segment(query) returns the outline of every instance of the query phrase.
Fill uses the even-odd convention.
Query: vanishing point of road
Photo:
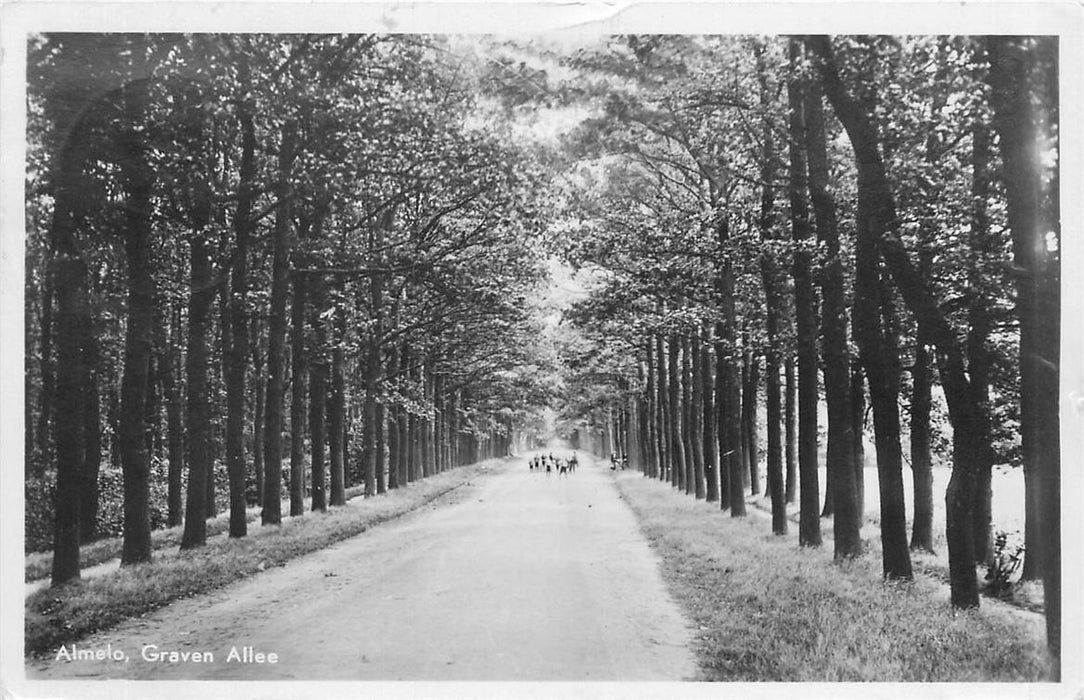
[[[159,680],[503,680],[507,681],[686,680],[696,677],[689,625],[665,589],[657,558],[642,535],[628,506],[621,500],[608,468],[581,455],[581,467],[569,476],[528,470],[524,456],[423,508],[337,544],[206,595],[186,599],[78,642],[76,648],[123,650],[129,662],[29,660],[28,679],[117,678]],[[213,662],[153,662],[142,659],[143,647],[153,645],[153,652],[210,653]]]

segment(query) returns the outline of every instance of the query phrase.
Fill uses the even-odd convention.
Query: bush
[[[27,478],[24,488],[26,509],[24,521],[26,542],[25,547],[26,552],[49,551],[53,546],[55,511],[55,473],[50,472],[43,478]],[[123,532],[123,475],[122,470],[104,462],[98,474],[98,507],[95,538],[120,536]],[[164,459],[152,458],[151,464],[149,504],[151,529],[165,528],[167,521],[168,465]],[[228,492],[224,465],[216,465],[216,501],[221,509],[228,508]]]
[[[49,550],[53,547],[54,531],[54,513],[55,477],[50,475],[43,478],[31,477],[27,478],[24,484],[24,492],[25,514],[24,518],[25,532],[25,553]]]
[[[1024,558],[1025,550],[1023,543],[1019,541],[1019,532],[1013,533],[1014,537],[1010,541],[1010,533],[1003,531],[997,531],[995,538],[992,560],[988,566],[985,578],[987,582],[987,590],[991,595],[1004,596],[1009,593],[1016,579]]]

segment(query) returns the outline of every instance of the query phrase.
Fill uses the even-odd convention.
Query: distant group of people
[[[578,466],[578,457],[574,451],[571,457],[567,459],[556,457],[552,453],[537,455],[528,461],[530,470],[543,470],[547,473],[557,472],[559,476],[566,476],[575,471]]]
[[[627,455],[623,453],[619,456],[615,453],[612,452],[610,457],[611,465],[611,471],[617,470],[619,468],[623,471],[627,466],[628,462]]]

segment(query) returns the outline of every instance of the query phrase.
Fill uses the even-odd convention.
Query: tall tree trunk
[[[52,435],[53,401],[56,392],[53,355],[53,316],[55,276],[58,269],[55,253],[51,249],[46,255],[45,266],[46,270],[41,299],[40,328],[40,350],[41,396],[35,443],[38,454],[33,466],[33,474],[41,479],[45,473],[45,467],[50,455],[50,439]],[[62,185],[58,182],[54,187],[54,207]],[[32,461],[33,453],[29,450],[26,455],[28,464]],[[58,215],[54,213],[54,223]],[[71,217],[68,213],[61,217]],[[62,153],[59,159],[65,157]]]
[[[170,341],[166,341],[166,324],[163,316],[156,324],[156,331],[161,333],[159,346],[160,358],[159,362],[165,396],[167,413],[168,449],[167,492],[167,526],[172,527],[182,524],[182,475],[184,467],[184,432],[183,415],[184,407],[181,388],[176,379],[176,373],[171,348],[181,348],[180,315],[180,308],[173,308],[168,328]]]
[[[760,256],[760,269],[765,298],[765,319],[767,346],[765,353],[766,369],[767,487],[771,501],[773,534],[785,535],[788,527],[783,469],[782,416],[780,377],[781,364],[779,351],[782,317],[785,312],[778,262],[773,251],[765,245]],[[765,114],[761,128],[763,148],[760,169],[761,191],[759,225],[761,238],[766,244],[776,238],[775,183],[780,166],[776,151],[774,125],[767,116],[773,108],[772,90],[769,84],[762,43],[757,42],[753,48],[756,56],[760,104]]]
[[[150,466],[145,439],[149,365],[151,360],[154,299],[154,288],[151,231],[153,172],[147,159],[142,128],[147,90],[147,83],[137,83],[126,89],[122,97],[126,128],[118,146],[125,196],[124,241],[128,272],[128,312],[122,384],[121,420],[119,434],[124,485],[124,515],[122,564],[134,564],[151,560],[149,496],[150,486]]]
[[[387,436],[389,457],[388,484],[389,490],[398,489],[403,485],[400,481],[398,467],[399,454],[401,450],[399,439],[398,423],[399,419],[398,409],[393,404],[387,412]],[[394,381],[400,370],[400,358],[399,347],[393,344],[389,348],[387,366],[388,379]]]
[[[209,330],[214,341],[211,352],[211,366],[218,371],[212,372],[210,380],[210,403],[212,431],[209,446],[209,468],[205,494],[206,498],[206,517],[210,518],[218,516],[217,491],[217,466],[220,460],[219,449],[224,443],[224,436],[219,429],[225,390],[225,367],[228,349],[232,343],[229,315],[228,290],[229,276],[223,272],[216,275],[219,280],[216,284],[216,295],[218,303],[218,327],[212,325]],[[226,225],[221,213],[217,211],[214,223],[221,232],[219,251],[228,250],[229,242]]]
[[[737,320],[734,271],[728,255],[717,262],[716,295],[722,310],[722,319],[718,328],[716,349],[717,359],[717,372],[723,374],[721,385],[722,405],[719,410],[723,423],[721,431],[720,450],[727,477],[727,502],[731,510],[731,517],[744,517],[746,513],[743,482],[743,450],[741,438],[741,392],[740,361],[737,355]],[[719,213],[716,225],[717,238],[721,251],[725,251],[729,245],[730,234],[728,221],[723,213]]]
[[[912,395],[910,417],[910,444],[914,497],[912,535],[910,545],[911,549],[933,552],[933,481],[930,439],[930,426],[932,375],[931,357],[927,348],[928,341],[921,329],[917,334],[912,379]]]
[[[254,351],[253,371],[255,390],[255,403],[253,413],[253,459],[255,475],[255,497],[256,505],[262,507],[264,502],[264,449],[265,439],[264,415],[266,396],[266,380],[263,370],[263,355]]]
[[[987,206],[992,190],[990,165],[992,142],[990,128],[979,119],[972,127],[972,204],[970,233],[971,261],[969,267],[969,285],[971,292],[968,304],[968,325],[967,351],[969,373],[982,405],[989,410],[989,390],[992,380],[993,355],[990,346],[990,337],[993,331],[992,300],[1000,291],[993,268],[1001,263],[998,249],[1000,241],[991,234]],[[976,562],[990,564],[993,556],[992,496],[992,471],[995,460],[993,448],[983,451],[977,469],[976,500],[974,517]]]
[[[834,559],[856,557],[863,551],[860,534],[863,512],[859,509],[855,480],[854,443],[850,381],[850,353],[848,343],[844,265],[841,255],[834,197],[829,190],[830,178],[821,92],[812,84],[805,94],[806,138],[805,146],[808,156],[809,190],[819,242],[824,246],[826,261],[821,283],[822,295],[822,326],[825,390],[828,410],[827,483],[832,502],[834,539]]]
[[[766,402],[767,438],[767,487],[771,502],[773,534],[784,535],[788,531],[783,466],[782,433],[782,413],[780,388],[780,364],[777,349],[773,346],[766,352]]]
[[[363,372],[365,389],[364,410],[364,424],[365,428],[364,444],[365,458],[364,471],[365,493],[366,498],[377,494],[376,478],[378,459],[375,448],[376,424],[377,415],[376,404],[376,376],[379,351],[375,347],[376,342],[374,338],[370,338],[365,364]]]
[[[308,351],[306,347],[306,309],[310,292],[308,276],[297,274],[292,277],[291,325],[290,334],[291,385],[290,418],[290,516],[301,516],[305,511],[305,485],[304,462],[305,451],[306,381],[309,365]]]
[[[375,493],[384,493],[386,489],[384,470],[384,456],[378,447],[382,450],[383,428],[383,413],[382,406],[378,406],[377,392],[382,380],[382,359],[381,346],[383,341],[384,297],[385,278],[383,274],[377,273],[369,277],[369,312],[372,323],[371,337],[367,358],[368,364],[366,377],[367,407],[366,420],[370,430],[371,460]],[[378,225],[374,226],[369,238],[370,254],[374,265],[378,266],[382,264],[383,256],[382,251],[386,231],[392,227],[395,215],[394,210],[388,210]],[[429,442],[435,448],[435,439]],[[368,481],[366,492],[369,493]]]
[[[702,419],[703,441],[706,487],[706,501],[717,502],[720,496],[719,489],[719,464],[717,422],[714,395],[714,359],[712,348],[711,326],[706,320],[702,327],[701,370],[700,382],[702,387],[703,407]]]
[[[806,81],[797,75],[802,52],[799,40],[791,39],[789,43],[789,60],[797,73],[788,82],[789,126],[789,189],[793,239],[797,246],[792,267],[794,282],[798,377],[798,448],[800,495],[799,543],[803,546],[820,546],[822,542],[819,517],[820,501],[818,466],[817,423],[818,384],[817,367],[817,320],[811,270],[811,253],[807,247],[811,236],[808,215],[805,142],[805,94],[808,89]]]
[[[387,438],[386,411],[383,401],[378,401],[376,405],[376,415],[374,445],[374,452],[376,456],[376,481],[378,494],[385,494],[387,490],[387,453],[386,448]],[[439,460],[440,452],[437,459],[442,462],[444,460]],[[438,436],[443,437],[439,432]]]
[[[916,344],[912,374],[912,394],[910,420],[910,443],[914,498],[911,550],[933,551],[932,521],[933,517],[933,484],[930,424],[933,372],[932,359],[928,350],[929,340],[924,329],[919,328],[916,334]],[[931,275],[937,223],[937,213],[932,202],[920,229],[921,236],[918,262],[920,275],[927,278]],[[926,141],[926,160],[933,168],[939,160],[939,129],[931,128]],[[973,315],[969,332],[969,368],[973,383],[982,383],[976,373],[978,366],[974,363],[978,358],[973,354],[976,328]],[[979,290],[979,281],[974,279],[976,261],[972,260],[969,271],[973,293]],[[938,115],[944,104],[944,99],[937,99],[932,106],[931,114]],[[981,543],[988,540],[989,534],[980,538],[976,528],[976,555],[983,548]],[[977,508],[983,501],[981,484],[976,490]],[[923,194],[932,199],[936,194],[925,187]],[[974,299],[969,303],[973,310],[976,303]]]
[[[681,482],[681,489],[688,495],[693,494],[695,482],[695,461],[693,432],[694,428],[692,417],[694,412],[692,396],[692,365],[690,360],[691,352],[688,336],[681,334],[679,341],[681,356],[679,368],[682,396],[682,432],[686,462],[684,477]],[[622,413],[617,412],[616,431],[619,446],[622,444]],[[624,454],[620,446],[618,452],[619,458]]]
[[[346,504],[345,485],[345,459],[344,455],[346,390],[345,379],[346,308],[342,301],[342,290],[336,290],[331,357],[331,383],[328,407],[328,420],[330,463],[330,506],[341,506]]]
[[[744,363],[745,369],[742,393],[741,419],[743,427],[742,431],[744,438],[744,450],[747,466],[745,470],[750,488],[751,495],[758,495],[760,491],[759,464],[759,440],[756,416],[757,410],[759,375],[759,358],[753,348],[747,346],[744,356]]]
[[[855,482],[857,509],[860,515],[864,518],[865,510],[865,455],[864,428],[866,408],[865,393],[865,383],[860,361],[855,357],[851,361],[850,373],[852,410],[851,411],[853,428],[854,444]]]
[[[868,379],[874,415],[880,495],[882,555],[883,571],[886,578],[910,579],[912,574],[906,534],[906,516],[903,499],[902,450],[900,445],[898,400],[900,372],[896,336],[893,329],[895,314],[887,281],[882,275],[877,244],[875,213],[871,211],[869,198],[860,197],[856,249],[854,301],[854,329],[860,357]],[[867,125],[869,142],[866,146],[879,158],[875,126],[870,121]],[[866,94],[872,96],[874,87],[866,84]],[[838,115],[840,106],[832,99]]]
[[[665,347],[662,334],[656,334],[654,339],[656,364],[656,373],[658,388],[658,396],[660,443],[660,465],[659,478],[663,481],[669,480],[673,464],[669,379],[665,354]]]
[[[315,345],[308,367],[309,377],[309,423],[310,445],[311,499],[311,510],[323,512],[327,510],[325,447],[327,436],[326,412],[329,370],[327,352],[327,334],[324,321],[319,317],[325,302],[323,284],[317,283],[316,289],[312,290],[313,302],[310,312],[310,324]]]
[[[80,516],[81,520],[80,533],[81,542],[86,543],[95,540],[98,534],[97,521],[99,501],[99,479],[102,445],[99,381],[99,370],[101,363],[99,341],[91,320],[91,330],[85,336],[85,374],[84,429],[85,452],[83,482],[81,497]]]
[[[671,485],[683,489],[686,472],[687,455],[684,437],[683,416],[682,385],[680,367],[680,346],[677,334],[671,333],[668,339],[668,374],[669,404],[671,411],[671,425],[672,435],[671,439],[674,461],[673,474],[671,480]]]
[[[216,290],[213,284],[213,275],[209,247],[209,202],[197,204],[190,246],[191,287],[188,314],[188,346],[186,360],[187,387],[188,473],[184,530],[180,546],[182,550],[203,546],[206,542],[206,485],[210,468],[211,421],[210,416],[210,351],[208,339],[211,307]],[[204,197],[209,198],[209,193],[204,193]],[[207,190],[204,186],[196,190]]]
[[[648,391],[646,387],[648,380],[648,364],[642,358],[637,364],[638,383],[643,388],[643,393],[632,400],[636,410],[637,438],[637,446],[638,450],[637,467],[645,477],[649,476],[654,459],[652,453],[652,440]],[[649,348],[642,347],[644,354],[649,357],[651,353]]]
[[[932,359],[927,348],[929,341],[921,327],[916,334],[916,343],[912,373],[912,394],[910,420],[910,442],[914,497],[914,511],[910,549],[932,551],[932,525],[933,505],[930,430],[931,394],[933,378]],[[918,261],[920,274],[927,278],[932,275],[933,249],[936,244],[939,208],[933,182],[923,181],[921,191],[926,203],[919,229]],[[925,145],[925,161],[930,168],[936,168],[940,158],[942,128],[939,120],[947,99],[945,95],[936,93],[929,109],[934,121],[928,130]],[[946,77],[945,39],[939,42],[934,80],[941,81]],[[979,290],[975,266],[978,261],[973,256],[969,265],[969,283],[973,295]],[[974,367],[969,359],[969,368],[974,379]],[[973,323],[969,335],[972,339],[975,329]],[[968,304],[974,308],[975,298]]]
[[[146,427],[144,431],[145,450],[149,465],[156,456],[156,445],[160,446],[160,428],[159,424],[160,412],[160,399],[158,390],[159,376],[157,364],[156,350],[154,346],[152,329],[151,349],[148,361],[147,382],[147,391],[144,401],[144,408],[145,412],[144,421]],[[97,393],[97,380],[91,377],[95,393]]]
[[[786,479],[785,496],[786,503],[790,504],[796,501],[798,488],[797,483],[798,470],[797,455],[797,396],[796,363],[793,355],[788,354],[784,362],[785,376],[785,396],[784,407]]]
[[[885,578],[911,580],[912,572],[908,545],[902,467],[902,448],[900,434],[899,391],[901,376],[899,356],[898,321],[892,291],[887,277],[879,272],[875,274],[876,291],[871,289],[869,294],[880,293],[880,328],[868,360],[863,333],[857,334],[860,353],[869,380],[877,457],[883,568]],[[860,304],[856,302],[856,323],[865,326],[866,322],[858,319]],[[877,313],[874,309],[870,324],[876,323]],[[861,294],[856,281],[855,298]],[[856,261],[856,280],[861,269]],[[855,253],[857,259],[863,253]],[[875,331],[877,326],[870,325]]]
[[[239,166],[238,200],[233,220],[235,243],[230,278],[229,321],[229,346],[226,350],[225,366],[227,415],[226,420],[226,464],[228,476],[230,508],[229,537],[243,537],[247,534],[246,499],[246,472],[244,443],[247,381],[246,373],[249,354],[249,336],[247,312],[249,242],[255,227],[252,215],[256,171],[255,154],[256,140],[253,116],[248,102],[243,95],[236,103],[238,120],[241,131],[241,152]],[[251,80],[247,57],[242,56],[238,64],[239,79],[242,95],[250,88]]]
[[[893,195],[878,148],[878,141],[872,119],[842,84],[828,37],[813,37],[808,40],[820,58],[820,69],[826,92],[850,138],[858,166],[859,216],[858,237],[872,240],[877,247],[900,292],[920,326],[924,326],[937,349],[939,374],[945,393],[954,435],[953,470],[946,493],[946,538],[949,551],[951,602],[954,607],[977,607],[979,603],[972,518],[976,478],[975,469],[982,449],[988,449],[990,434],[987,414],[967,375],[965,356],[959,339],[931,292],[928,282],[919,275],[900,239]]]
[[[407,408],[401,407],[399,414],[399,442],[401,449],[398,467],[400,485],[406,485],[412,481],[413,435],[411,428],[411,416]],[[402,379],[409,381],[411,376],[411,362],[413,361],[408,344],[404,342],[401,347],[400,354],[400,371]]]
[[[264,500],[261,520],[264,525],[281,523],[282,451],[283,406],[285,377],[286,310],[289,287],[292,206],[291,201],[292,192],[291,177],[296,150],[296,124],[289,120],[282,128],[276,189],[277,202],[272,237],[273,254],[268,335],[266,405],[265,411],[264,452],[265,465]]]
[[[424,447],[425,447],[423,472],[426,477],[439,473],[436,464],[436,423],[438,419],[435,385],[435,374],[432,364],[427,361],[424,374],[425,382],[424,387],[426,404],[432,408],[431,418],[427,419],[424,425]],[[494,450],[490,456],[497,456],[496,447],[496,433],[489,442]]]
[[[1043,574],[1048,645],[1055,659],[1054,679],[1060,678],[1061,622],[1060,451],[1059,381],[1060,377],[1060,234],[1059,165],[1047,166],[1039,160],[1044,144],[1057,143],[1059,124],[1057,37],[987,37],[986,44],[990,60],[990,78],[995,116],[994,124],[999,136],[1016,273],[1017,311],[1020,321],[1020,363],[1021,431],[1027,507],[1040,513],[1033,523],[1032,541],[1039,545],[1027,555],[1037,557]]]
[[[416,420],[417,442],[417,460],[415,468],[417,479],[423,479],[429,476],[429,415],[419,415]],[[421,392],[423,406],[429,399],[429,373],[426,366],[427,359],[421,359],[417,366],[417,389]],[[373,493],[376,493],[376,483],[374,475],[373,488]],[[366,405],[366,416],[368,410]]]
[[[655,434],[655,415],[654,408],[656,384],[653,372],[654,350],[650,336],[646,336],[642,348],[644,358],[640,366],[640,373],[644,388],[644,392],[641,403],[641,419],[644,432],[644,458],[643,473],[645,477],[654,477],[657,460],[657,440]]]
[[[88,270],[76,234],[80,221],[81,193],[76,181],[85,156],[79,149],[86,138],[83,123],[75,123],[68,132],[64,124],[57,124],[58,132],[67,133],[51,166],[53,209],[50,235],[53,254],[53,277],[56,299],[56,363],[55,446],[57,467],[54,510],[55,516],[51,586],[61,585],[80,576],[80,494],[85,467],[86,449],[84,432],[86,359],[85,350],[90,323],[90,311],[88,301]],[[48,426],[47,416],[42,424]]]
[[[704,440],[704,427],[702,422],[704,414],[704,395],[702,377],[703,370],[702,366],[703,356],[699,331],[694,331],[695,335],[685,343],[690,355],[688,381],[691,386],[690,437],[693,460],[693,492],[696,499],[704,499],[706,494]]]

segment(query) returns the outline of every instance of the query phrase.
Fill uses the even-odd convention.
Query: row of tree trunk
[[[170,301],[157,291],[151,252],[154,175],[144,125],[148,81],[134,79],[116,91],[122,124],[114,137],[126,212],[121,233],[129,277],[117,442],[124,479],[123,565],[151,559],[150,487],[152,453],[164,451],[168,466],[167,522],[184,525],[182,550],[206,544],[206,519],[216,514],[216,424],[223,423],[231,538],[247,535],[246,508],[252,501],[261,505],[263,525],[281,523],[283,487],[287,483],[291,516],[303,514],[307,495],[314,511],[345,504],[345,490],[356,478],[370,497],[452,467],[509,451],[511,426],[507,419],[482,432],[461,417],[462,392],[437,365],[437,358],[404,340],[392,341],[384,318],[390,295],[381,272],[367,273],[353,283],[337,274],[304,274],[294,239],[319,238],[328,202],[304,209],[297,206],[292,185],[298,126],[289,120],[282,127],[272,224],[270,309],[266,322],[252,322],[248,265],[258,215],[254,212],[255,136],[251,111],[241,101],[237,116],[241,138],[238,196],[231,227],[201,173],[183,185],[189,227],[187,305]],[[76,241],[78,188],[68,180],[86,166],[79,136],[90,109],[68,126],[74,133],[54,161],[53,268],[49,295],[55,295],[56,319],[42,318],[56,342],[56,380],[43,403],[52,408],[57,461],[56,520],[52,582],[56,586],[79,576],[79,545],[94,536],[101,435],[97,374],[99,359],[87,299],[87,268]],[[177,136],[197,161],[213,159],[203,119],[192,117]],[[387,388],[392,381],[423,386],[422,412],[388,400]],[[361,355],[347,359],[348,327],[366,321]],[[362,375],[362,400],[351,402],[348,377]],[[180,110],[198,111],[201,96],[184,94],[177,103]],[[382,229],[390,219],[374,229],[371,249],[380,250]],[[289,472],[282,473],[287,435],[289,442]],[[358,308],[351,317],[346,301],[352,292]],[[227,266],[217,251],[233,249]],[[284,419],[289,388],[289,431]],[[216,381],[225,392],[224,412]],[[186,342],[182,342],[183,319],[187,321]],[[220,359],[221,377],[212,371]]]
[[[971,292],[967,301],[967,334],[956,332],[931,279],[933,250],[907,251],[901,239],[895,197],[874,112],[876,80],[862,73],[870,65],[851,66],[850,80],[866,80],[858,90],[844,81],[830,38],[817,36],[790,39],[788,182],[790,225],[794,246],[792,266],[796,377],[783,370],[780,358],[785,285],[770,246],[763,247],[760,269],[766,304],[765,380],[768,443],[766,464],[774,533],[786,533],[784,463],[790,468],[792,432],[781,435],[780,381],[796,388],[800,543],[820,545],[817,438],[818,366],[823,366],[828,422],[826,514],[833,514],[836,559],[861,553],[864,375],[872,412],[878,476],[884,576],[895,580],[912,578],[909,548],[932,550],[932,481],[929,426],[935,376],[944,392],[953,433],[952,473],[946,496],[946,527],[953,606],[974,607],[980,603],[976,566],[991,558],[991,358],[989,346],[993,325],[988,294],[983,291],[982,268],[996,257],[986,209],[993,182],[992,130],[978,118],[972,132]],[[1060,452],[1058,448],[1059,242],[1057,172],[1042,165],[1041,148],[1057,131],[1056,42],[1028,37],[990,37],[979,43],[989,56],[989,70],[981,73],[990,91],[1017,276],[1016,312],[1020,322],[1021,434],[1026,489],[1028,576],[1043,576],[1047,603],[1048,641],[1056,656],[1060,649]],[[736,320],[734,272],[728,255],[716,260],[716,296],[721,320],[713,326],[663,331],[640,347],[642,389],[616,422],[633,426],[627,442],[641,471],[699,498],[718,499],[737,517],[744,513],[744,495],[759,493],[755,412],[760,353]],[[846,281],[826,153],[825,98],[842,125],[854,150],[858,192],[850,335],[848,330]],[[915,498],[912,533],[908,543],[903,486],[900,401],[904,312],[914,321],[916,338],[911,376],[910,446]],[[765,243],[777,238],[778,220],[774,206],[777,159],[767,118],[762,136],[760,229]],[[813,229],[824,253],[819,315],[810,258]],[[933,128],[926,144],[926,160],[936,164],[942,147]],[[725,217],[720,214],[717,232],[721,251],[730,239]],[[922,241],[934,241],[935,216],[924,218]],[[850,355],[849,339],[857,346],[857,367]],[[761,77],[762,101],[768,88]]]

